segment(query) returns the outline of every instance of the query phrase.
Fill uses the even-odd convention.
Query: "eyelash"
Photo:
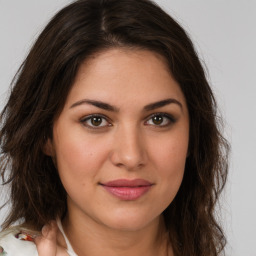
[[[90,129],[100,129],[112,126],[111,122],[110,122],[109,118],[108,118],[105,116],[101,114],[95,114],[87,116],[79,121],[85,126]],[[101,124],[98,126],[92,125],[92,122],[93,118],[101,118],[101,120],[106,120],[104,121],[108,123],[109,124],[102,126]],[[91,123],[90,125],[86,122],[90,121]]]
[[[156,125],[158,124],[148,124],[146,125],[150,125],[162,128],[167,127],[175,123],[176,121],[176,119],[171,115],[166,113],[158,112],[160,113],[155,113],[146,118],[146,122],[145,123],[149,121],[150,120],[152,121],[154,117],[162,117],[164,121],[164,118],[167,123],[163,125],[162,124]]]
[[[110,119],[105,116],[101,114],[95,114],[87,116],[79,121],[85,126],[90,129],[100,129],[112,126]],[[147,125],[159,127],[161,128],[170,126],[170,125],[175,123],[176,121],[176,120],[173,116],[166,113],[164,113],[158,112],[160,113],[155,113],[146,118],[145,124]],[[153,122],[153,118],[156,118],[154,117],[159,117],[163,118],[163,122],[167,122],[166,124],[162,125],[162,123],[158,125],[153,123],[153,124],[149,124],[147,123],[151,120]],[[102,120],[106,120],[102,122],[107,122],[107,124],[103,125],[100,122],[99,126],[95,125],[92,124],[93,118],[100,118],[101,122]],[[90,124],[86,123],[88,122],[92,123]]]

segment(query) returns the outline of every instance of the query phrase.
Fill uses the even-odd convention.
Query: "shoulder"
[[[37,250],[32,238],[24,232],[17,228],[11,228],[13,229],[2,231],[4,232],[0,232],[0,255],[9,256],[38,256]]]

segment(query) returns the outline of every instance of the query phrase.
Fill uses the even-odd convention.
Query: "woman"
[[[2,254],[14,255],[18,249],[20,255],[114,255],[197,255],[219,255],[224,249],[225,237],[214,216],[214,208],[225,183],[227,174],[226,154],[228,147],[218,128],[215,100],[207,81],[201,64],[190,40],[182,28],[169,16],[155,4],[147,0],[81,0],[73,3],[59,12],[44,29],[20,69],[8,102],[2,113],[1,144],[2,148],[1,173],[11,187],[12,210],[3,225],[4,231],[1,236],[0,243]],[[22,225],[10,228],[18,220]],[[43,227],[42,234],[37,233]]]

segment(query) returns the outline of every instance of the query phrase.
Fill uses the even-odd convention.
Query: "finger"
[[[38,253],[39,256],[56,256],[57,252],[57,240],[56,242],[57,236],[57,232],[58,228],[56,224],[56,222],[51,222],[51,223],[44,226],[42,230],[42,235],[35,238],[34,240],[37,247]]]
[[[56,242],[57,237],[58,227],[56,221],[52,221],[47,225],[45,225],[42,229],[42,234],[46,239],[53,240]]]

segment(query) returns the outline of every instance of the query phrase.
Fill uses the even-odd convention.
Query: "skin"
[[[55,221],[53,221],[49,224],[44,226],[42,230],[42,235],[35,238],[34,241],[37,247],[38,252],[39,256],[56,256],[54,255],[61,256],[68,256],[67,252],[66,251],[66,246],[64,238],[60,232],[59,231],[57,225]]]
[[[62,222],[65,232],[78,256],[88,255],[93,256],[104,255],[108,256],[167,255],[172,255],[171,243],[168,239],[163,220],[162,213],[174,199],[182,182],[189,143],[189,117],[185,98],[178,84],[173,78],[167,67],[164,58],[152,52],[144,50],[112,49],[100,53],[87,60],[81,65],[62,112],[55,122],[53,129],[53,140],[48,140],[45,150],[46,154],[52,156],[56,162],[61,180],[67,192],[68,213]],[[100,184],[117,179],[143,179],[149,181],[152,185],[147,193],[135,200],[123,200],[112,195]],[[57,253],[58,246],[65,248],[57,229],[50,227],[51,233],[50,239],[43,235],[37,242],[40,256],[45,256],[39,247],[48,242],[48,247],[52,247],[52,255],[62,255]],[[105,103],[112,106],[105,109],[94,101]],[[92,121],[91,115],[97,118],[97,122]],[[163,104],[154,104],[159,101]]]

